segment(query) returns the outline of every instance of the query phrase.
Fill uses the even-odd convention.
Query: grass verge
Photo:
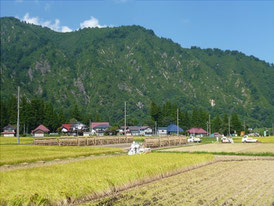
[[[1,156],[0,161],[0,165],[9,164],[16,164],[26,162],[31,162],[43,160],[43,161],[73,157],[93,155],[108,154],[124,151],[120,148],[102,147],[89,147],[67,146],[47,146],[25,145],[0,145],[0,152]]]
[[[0,179],[1,183],[0,194],[0,205],[32,205],[49,204],[53,205],[60,204],[68,204],[80,199],[88,196],[95,197],[101,194],[117,191],[118,187],[125,187],[138,184],[156,177],[163,177],[178,171],[200,164],[212,161],[214,159],[213,155],[207,154],[200,155],[192,154],[169,154],[152,153],[143,155],[107,157],[103,159],[95,159],[82,161],[59,165],[18,170],[6,172],[2,172]]]

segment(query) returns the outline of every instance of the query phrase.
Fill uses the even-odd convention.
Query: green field
[[[162,177],[176,171],[213,160],[214,156],[207,154],[203,155],[189,154],[156,154],[152,153],[147,155],[121,156],[108,157],[101,159],[96,159],[80,161],[71,163],[17,170],[4,172],[1,172],[0,180],[1,184],[0,195],[0,205],[23,205],[52,204],[54,205],[59,203],[66,204],[77,199],[85,197],[88,195],[95,196],[103,192],[112,192],[121,187],[125,187],[153,179]]]
[[[95,147],[61,146],[47,146],[25,145],[0,145],[0,150],[1,154],[0,165],[9,164],[15,164],[25,162],[30,162],[44,160],[51,160],[56,159],[82,156],[95,155],[104,154],[108,154],[116,152],[122,152],[123,150],[119,148],[103,147]]]

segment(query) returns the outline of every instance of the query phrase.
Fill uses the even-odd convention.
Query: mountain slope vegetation
[[[195,108],[201,108],[213,115],[237,113],[252,126],[267,126],[274,122],[274,67],[270,64],[237,51],[223,51],[219,49],[201,49],[195,46],[190,49],[183,48],[169,39],[157,37],[152,30],[148,30],[139,26],[124,26],[112,28],[87,28],[67,33],[59,33],[43,27],[22,22],[15,18],[5,17],[0,19],[1,27],[1,96],[4,101],[17,93],[17,86],[20,86],[22,95],[29,99],[36,98],[41,98],[52,103],[56,109],[64,109],[67,116],[72,110],[74,105],[78,105],[81,112],[89,114],[93,117],[100,115],[101,119],[106,121],[117,122],[123,119],[124,100],[128,102],[128,110],[129,118],[136,120],[138,124],[142,124],[145,120],[150,119],[149,108],[152,101],[158,104],[163,104],[168,101],[176,104],[184,111],[189,111]]]

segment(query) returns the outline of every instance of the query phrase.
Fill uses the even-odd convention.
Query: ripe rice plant
[[[104,154],[108,154],[116,152],[122,152],[123,150],[119,148],[101,147],[81,147],[75,146],[71,147],[67,146],[45,146],[23,145],[0,145],[0,150],[1,154],[0,165],[9,164],[16,164],[24,162],[31,162],[43,160],[49,160],[72,157],[82,156],[95,155]]]
[[[273,205],[274,199],[274,166],[273,161],[264,161],[222,162],[214,164],[167,178],[125,191],[116,195],[100,199],[96,201],[87,203],[84,205],[159,205],[241,205]]]
[[[17,144],[17,137],[0,137],[0,145],[13,144]],[[35,138],[32,137],[20,137],[20,144],[31,144],[33,143],[33,139]]]
[[[26,169],[22,169],[6,172],[2,172],[0,178],[1,183],[0,196],[0,204],[14,205],[51,204],[67,204],[77,199],[87,197],[88,195],[93,196],[103,193],[116,191],[120,187],[126,187],[147,181],[152,180],[157,177],[160,178],[176,171],[213,160],[214,156],[207,154],[203,155],[189,154],[160,154],[152,153],[143,155],[106,157],[102,159],[95,159],[63,164]]]
[[[228,144],[216,143],[214,144],[210,144],[198,145],[186,147],[174,148],[163,150],[162,151],[192,152],[206,152],[218,154],[219,153],[224,153],[247,154],[257,154],[274,155],[274,144],[270,143],[269,144],[255,143],[242,143]]]

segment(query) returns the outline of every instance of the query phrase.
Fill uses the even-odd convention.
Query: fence
[[[33,145],[50,145],[69,146],[82,146],[101,145],[113,144],[126,143],[132,143],[133,141],[133,137],[89,137],[85,138],[86,137],[82,138],[44,138],[34,139]]]
[[[165,137],[147,138],[145,138],[144,143],[145,147],[153,148],[160,147],[175,146],[179,145],[186,144],[186,139],[188,139],[184,136],[167,136]]]

